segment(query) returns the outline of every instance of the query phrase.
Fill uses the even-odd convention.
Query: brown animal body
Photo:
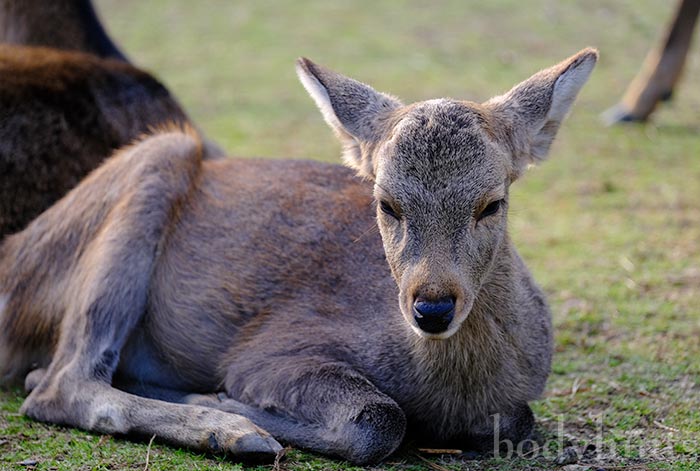
[[[188,124],[188,117],[165,87],[149,74],[127,63],[103,31],[88,0],[0,0],[0,39],[8,43],[0,45],[0,179],[0,237],[18,231],[66,193],[113,152],[151,130],[169,123]],[[208,154],[218,154],[212,144],[207,146]]]
[[[31,220],[69,191],[90,171],[95,168],[116,149],[129,143],[152,128],[169,122],[188,123],[188,118],[165,88],[152,76],[120,61],[102,59],[88,54],[43,48],[0,45],[0,158],[0,236],[20,230]]]
[[[107,35],[99,20],[90,0],[0,0],[0,42],[17,45],[42,46],[56,49],[86,52],[104,58],[109,58],[126,61],[125,56]]]
[[[520,441],[529,437],[534,419],[527,403],[541,393],[548,375],[552,349],[550,315],[545,300],[507,236],[508,187],[529,165],[544,158],[559,126],[597,60],[594,50],[585,50],[484,104],[442,99],[405,106],[396,99],[302,59],[298,64],[299,77],[344,145],[346,167],[306,161],[202,160],[202,143],[191,130],[161,132],[117,153],[50,209],[0,247],[0,364],[6,378],[27,376],[25,384],[30,393],[21,410],[32,418],[102,432],[155,436],[167,442],[247,458],[271,459],[280,448],[277,441],[362,463],[377,462],[393,452],[407,433],[430,445],[491,448],[494,438]]]

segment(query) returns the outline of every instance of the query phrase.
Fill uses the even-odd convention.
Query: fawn
[[[221,159],[204,160],[201,137],[185,125],[163,130],[117,152],[62,199],[0,247],[0,373],[8,380],[25,376],[28,395],[21,412],[35,419],[105,433],[155,435],[162,441],[204,450],[227,452],[241,459],[273,459],[282,442],[362,464],[380,461],[395,450],[407,434],[426,444],[484,449],[493,445],[494,435],[517,442],[530,436],[534,421],[528,402],[541,394],[551,367],[552,341],[550,313],[545,299],[507,236],[508,187],[532,164],[544,159],[557,130],[598,59],[596,50],[588,49],[534,75],[505,94],[480,104],[447,98],[409,104],[301,58],[297,63],[298,76],[343,144],[345,167],[318,162]]]

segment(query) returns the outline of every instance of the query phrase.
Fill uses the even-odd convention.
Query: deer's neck
[[[517,267],[509,260],[513,255],[507,243],[479,293],[470,314],[456,333],[446,340],[430,340],[419,337],[407,327],[403,333],[404,346],[407,350],[406,366],[402,371],[401,384],[396,386],[404,409],[417,416],[442,417],[446,422],[438,426],[447,431],[454,427],[463,427],[465,417],[476,417],[497,410],[517,392],[519,379],[513,375],[509,378],[512,363],[517,361],[518,349],[511,329],[518,322],[517,315],[518,290],[517,283]]]

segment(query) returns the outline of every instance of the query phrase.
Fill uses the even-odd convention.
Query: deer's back
[[[45,48],[0,45],[0,160],[0,236],[17,231],[75,186],[87,173],[95,168],[116,149],[131,142],[151,128],[170,122],[185,123],[188,118],[162,85],[150,75],[123,62],[101,59],[84,53],[59,51]]]

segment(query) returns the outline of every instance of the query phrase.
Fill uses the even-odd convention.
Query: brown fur
[[[604,113],[603,119],[609,124],[630,121],[646,121],[656,108],[659,102],[670,99],[676,85],[681,76],[691,43],[694,31],[700,11],[700,0],[679,0],[673,17],[659,41],[649,52],[639,72],[629,85],[619,104]]]
[[[89,0],[0,0],[0,40],[10,44],[0,44],[0,110],[2,121],[0,132],[0,238],[24,228],[28,222],[60,198],[116,149],[128,144],[146,132],[169,123],[189,123],[186,114],[164,86],[149,74],[130,65],[107,36],[98,20]],[[222,154],[214,144],[206,143],[206,156],[214,156]],[[27,47],[27,45],[52,47]]]
[[[150,75],[122,62],[102,59],[78,52],[64,52],[43,48],[0,45],[0,107],[4,116],[0,136],[0,236],[19,230],[78,183],[82,177],[118,148],[132,141],[153,127],[169,122],[186,123],[188,118],[165,88]]]
[[[101,57],[126,61],[125,57],[108,36],[98,19],[90,0],[0,0],[0,42],[18,45],[42,46],[51,48],[86,52]]]
[[[0,247],[0,374],[20,377],[36,366],[25,382],[30,393],[21,410],[32,418],[107,433],[154,434],[166,441],[209,451],[227,451],[239,457],[271,459],[281,446],[273,439],[359,463],[377,462],[393,452],[407,433],[427,444],[485,449],[493,446],[494,434],[515,442],[529,437],[534,419],[527,403],[542,392],[549,370],[552,348],[550,315],[545,301],[507,235],[508,187],[527,165],[543,159],[559,125],[596,62],[596,51],[586,50],[481,105],[448,99],[433,100],[404,107],[398,100],[305,60],[298,62],[299,77],[345,145],[348,168],[305,161],[203,160],[199,137],[189,130],[160,132],[116,154],[55,205]]]

